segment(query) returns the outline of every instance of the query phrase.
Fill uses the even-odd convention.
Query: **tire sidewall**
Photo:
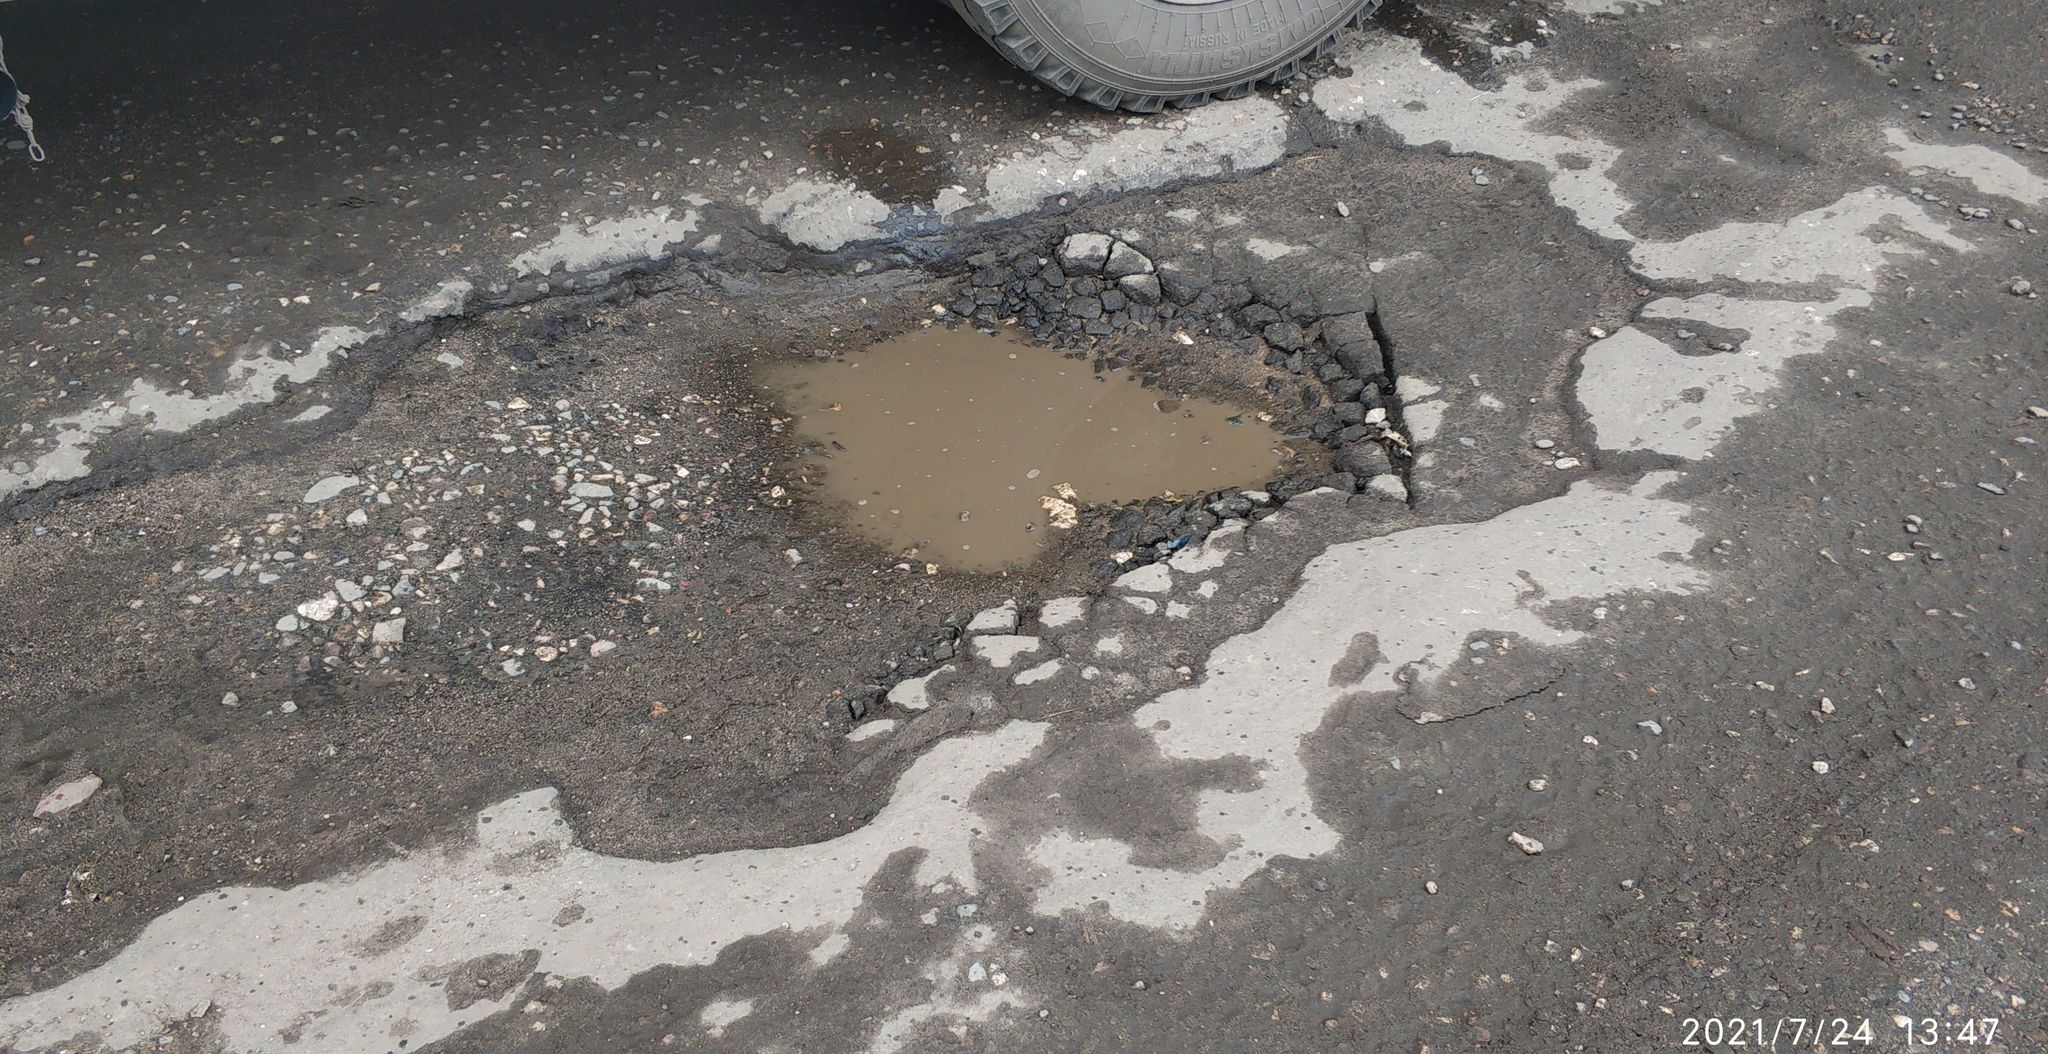
[[[1029,33],[1051,56],[1089,79],[1125,92],[1166,95],[1219,90],[1260,80],[1301,57],[1344,26],[1365,6],[1366,0],[1231,0],[1199,5],[1172,4],[1157,0],[1011,0],[1011,9]]]

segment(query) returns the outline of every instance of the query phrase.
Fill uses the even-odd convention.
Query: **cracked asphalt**
[[[2048,1049],[2048,885],[2043,443],[2048,441],[2048,77],[2027,5],[1897,0],[1413,0],[1388,7],[1292,84],[1195,111],[1136,118],[1075,107],[1019,78],[936,5],[347,5],[31,0],[0,5],[0,29],[52,160],[0,148],[0,1048],[9,1051],[1554,1051]],[[1105,378],[1230,401],[1301,454],[1259,486],[1083,508],[1034,563],[986,574],[867,544],[822,502],[789,412],[755,384],[766,363],[837,356],[924,325],[1010,326]]]

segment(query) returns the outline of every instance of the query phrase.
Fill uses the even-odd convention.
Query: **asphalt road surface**
[[[2048,1050],[2048,724],[2048,463],[2048,78],[2039,5],[1975,0],[1421,0],[1390,5],[1294,84],[1199,110],[1135,118],[1074,106],[1005,67],[936,4],[193,3],[34,0],[0,5],[0,30],[51,160],[0,147],[0,1049],[11,1051],[1315,1051]],[[999,327],[1063,351],[1091,381],[1229,401],[1290,456],[1270,481],[1111,506],[1048,494],[1042,557],[994,574],[865,540],[806,467],[830,458],[758,382],[772,364],[838,357],[927,324]]]

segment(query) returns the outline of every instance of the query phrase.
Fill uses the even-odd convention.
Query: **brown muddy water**
[[[976,331],[928,326],[837,360],[774,364],[762,379],[794,420],[799,435],[818,448],[803,468],[854,531],[884,547],[947,568],[987,571],[1022,564],[1052,545],[1078,506],[1258,485],[1273,477],[1287,453],[1276,434],[1251,411],[1144,387],[1128,373],[1095,374],[1088,361],[1069,359],[1052,350]]]

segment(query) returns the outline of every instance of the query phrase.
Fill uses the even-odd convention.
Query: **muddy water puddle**
[[[1276,434],[1249,411],[1205,399],[1181,398],[1143,386],[1127,373],[1096,374],[1088,362],[996,335],[931,326],[836,360],[772,365],[762,380],[795,419],[799,435],[816,449],[804,470],[859,534],[886,547],[944,567],[986,571],[1021,564],[1051,545],[1079,506],[1261,484],[1275,475],[1286,454]]]

